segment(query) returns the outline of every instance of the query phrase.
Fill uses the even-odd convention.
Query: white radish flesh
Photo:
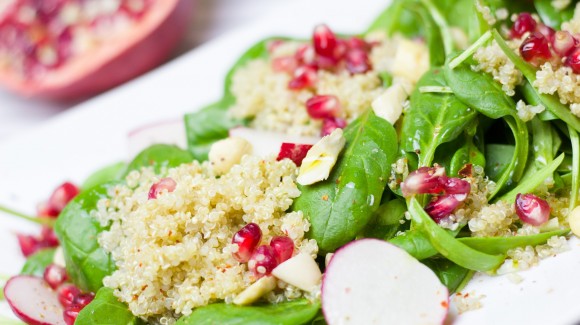
[[[56,292],[50,288],[46,282],[41,278],[32,276],[25,276],[21,275],[10,278],[7,282],[4,289],[4,294],[7,301],[14,313],[22,320],[28,324],[35,325],[65,325],[63,314],[63,308],[59,302]]]
[[[132,131],[128,135],[128,151],[129,157],[133,158],[137,154],[146,148],[154,144],[170,144],[178,146],[182,148],[187,148],[186,135],[184,123],[182,119],[171,120],[163,121],[152,124],[146,125]]]
[[[448,290],[431,270],[401,249],[384,241],[373,239],[364,239],[349,243],[334,254],[327,268],[322,285],[322,308],[328,325],[345,324],[442,324],[448,312]]]
[[[314,144],[321,139],[318,137],[314,137],[290,135],[281,133],[257,130],[245,127],[238,127],[230,129],[229,134],[230,137],[237,137],[245,139],[253,145],[253,154],[260,157],[263,157],[271,155],[277,155],[279,154],[282,143],[313,144]]]

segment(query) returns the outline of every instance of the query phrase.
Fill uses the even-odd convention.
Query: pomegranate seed
[[[233,257],[238,261],[242,263],[248,262],[252,255],[256,247],[259,243],[261,239],[262,235],[261,229],[257,224],[253,223],[249,223],[235,233],[232,239],[232,244],[237,244],[238,248],[237,252],[233,253]]]
[[[527,61],[537,65],[543,61],[550,59],[552,55],[550,51],[549,45],[548,41],[545,36],[538,32],[535,32],[526,38],[520,47],[520,53],[523,58]]]
[[[269,53],[273,53],[276,49],[276,48],[285,43],[283,40],[279,40],[273,40],[267,43],[267,49]]]
[[[310,66],[300,66],[295,70],[294,74],[293,79],[289,82],[288,87],[293,90],[298,90],[311,87],[316,83],[317,79],[317,72],[315,68]]]
[[[334,57],[335,51],[334,53],[337,43],[337,39],[335,35],[328,26],[323,24],[315,27],[313,35],[313,43],[315,51],[318,55],[329,57]]]
[[[363,50],[367,52],[371,49],[371,44],[370,44],[364,40],[358,37],[350,37],[346,42],[347,47],[350,49],[358,49]]]
[[[41,244],[45,247],[55,247],[59,245],[60,244],[57,236],[53,229],[49,227],[43,226],[41,230],[40,237],[39,239]]]
[[[87,305],[93,301],[95,296],[94,293],[83,293],[79,294],[73,298],[72,305],[77,305],[83,307]]]
[[[311,45],[305,44],[299,47],[295,55],[295,57],[298,62],[299,63],[308,65],[313,64],[314,64],[316,55],[314,49]]]
[[[580,74],[580,48],[576,49],[565,58],[565,65],[571,68],[574,73],[579,74]]]
[[[455,198],[459,201],[464,201],[467,197],[470,192],[471,187],[468,181],[457,178],[443,178],[439,178],[442,183],[443,189],[444,194],[454,194]]]
[[[552,44],[552,47],[555,53],[562,57],[567,55],[573,50],[576,45],[577,41],[569,32],[565,31],[558,31],[555,35],[554,40]]]
[[[536,28],[537,23],[533,18],[530,13],[523,12],[519,14],[519,15],[515,21],[511,29],[511,34],[510,32],[512,38],[521,38],[525,33],[529,32],[533,32]]]
[[[315,60],[315,63],[318,68],[326,70],[334,70],[338,67],[340,60],[333,57],[318,56]]]
[[[79,313],[82,310],[83,306],[75,305],[66,306],[63,312],[63,316],[64,320],[67,325],[74,325],[74,324]]]
[[[353,74],[361,73],[365,73],[371,69],[371,64],[367,54],[364,50],[358,49],[352,49],[347,52],[345,57],[346,67],[349,72]]]
[[[275,236],[270,240],[270,245],[274,251],[274,254],[278,263],[279,264],[289,259],[293,255],[294,249],[294,242],[289,237],[285,236]]]
[[[346,127],[347,123],[344,119],[337,117],[333,118],[327,118],[323,120],[322,128],[321,129],[321,137],[331,134],[335,129],[340,128],[342,129]]]
[[[80,190],[77,186],[69,182],[65,182],[54,190],[47,203],[49,209],[56,212],[56,217],[72,199],[77,196]]]
[[[548,221],[550,214],[550,207],[548,203],[544,200],[532,194],[517,194],[515,204],[515,209],[517,214],[521,221],[530,224],[534,226],[539,226],[543,224]]]
[[[542,24],[538,24],[536,31],[543,35],[551,44],[553,42],[555,37],[555,33],[556,33],[554,29],[546,25]]]
[[[292,56],[284,56],[282,57],[278,57],[273,59],[272,62],[272,67],[274,71],[279,72],[293,73],[296,69],[298,65],[298,62],[296,58]]]
[[[449,216],[458,206],[460,202],[454,195],[450,194],[451,195],[444,195],[435,197],[429,202],[425,208],[425,210],[434,221],[438,223],[444,218]]]
[[[271,246],[263,245],[257,248],[251,256],[250,260],[248,262],[248,268],[258,277],[271,274],[272,270],[278,265],[274,249]]]
[[[39,250],[39,241],[36,237],[31,235],[17,234],[17,238],[22,254],[26,257],[27,257],[33,254],[37,251]]]
[[[444,186],[441,184],[446,184],[447,180],[446,181],[445,168],[437,166],[435,167],[422,167],[410,173],[400,186],[404,197],[408,197],[417,194],[436,194],[444,191]]]
[[[295,166],[300,166],[308,151],[313,146],[309,144],[282,143],[279,154],[278,153],[277,160],[279,161],[283,159],[287,158],[293,161],[297,165]]]
[[[58,288],[57,291],[58,299],[61,304],[63,307],[67,307],[71,305],[76,297],[81,294],[81,292],[75,285],[71,284],[65,284]]]
[[[44,279],[49,285],[52,289],[55,289],[67,281],[68,277],[65,269],[61,266],[54,264],[49,264],[45,269],[43,276]]]
[[[148,194],[148,198],[149,200],[157,198],[159,194],[165,191],[166,192],[173,192],[175,189],[177,184],[172,178],[168,177],[167,178],[163,178],[161,179],[156,183],[152,185],[150,189]]]
[[[332,95],[316,95],[307,100],[306,105],[307,111],[310,116],[315,119],[323,119],[328,118],[335,117],[339,114],[340,110],[340,101],[336,96]]]

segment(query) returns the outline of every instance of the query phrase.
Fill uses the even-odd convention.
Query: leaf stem
[[[0,205],[0,212],[3,212],[28,221],[36,223],[42,225],[52,227],[55,223],[54,219],[50,218],[43,218],[33,217],[22,213],[11,209],[7,207]]]
[[[420,0],[427,9],[431,15],[435,23],[441,31],[441,36],[443,40],[443,45],[446,56],[449,56],[453,51],[454,46],[453,42],[447,21],[443,16],[439,10],[430,0]]]
[[[491,39],[492,35],[490,31],[486,31],[483,35],[464,51],[458,56],[452,60],[448,64],[450,69],[453,69],[462,63],[469,57],[479,48],[490,39]]]

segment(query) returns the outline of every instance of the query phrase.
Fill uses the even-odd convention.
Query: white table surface
[[[176,51],[175,57],[194,48],[202,43],[262,16],[288,2],[288,0],[194,0],[196,4],[190,30],[180,46]],[[19,97],[0,89],[0,143],[9,138],[22,134],[64,111],[73,109],[77,103],[59,103],[34,100]]]

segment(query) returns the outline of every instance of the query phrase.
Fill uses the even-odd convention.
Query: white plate
[[[92,171],[108,163],[126,159],[126,133],[139,126],[160,120],[176,118],[220,97],[225,73],[241,53],[254,42],[271,35],[309,36],[314,25],[325,22],[338,32],[361,32],[383,8],[386,4],[371,0],[346,1],[318,0],[293,1],[285,8],[209,43],[171,63],[137,80],[83,104],[59,116],[30,133],[0,144],[0,203],[33,214],[37,203],[45,199],[53,188],[65,180],[71,180],[79,183]],[[495,278],[477,277],[466,290],[484,296],[482,309],[463,314],[455,318],[455,324],[573,324],[580,320],[580,242],[571,241],[572,251],[544,261],[535,269],[521,274],[525,281],[517,285],[502,277]],[[34,225],[1,214],[0,225],[0,243],[3,253],[0,263],[0,274],[16,274],[24,263],[13,235],[15,231],[31,232],[37,231]],[[4,302],[0,307],[0,314],[12,315]]]

